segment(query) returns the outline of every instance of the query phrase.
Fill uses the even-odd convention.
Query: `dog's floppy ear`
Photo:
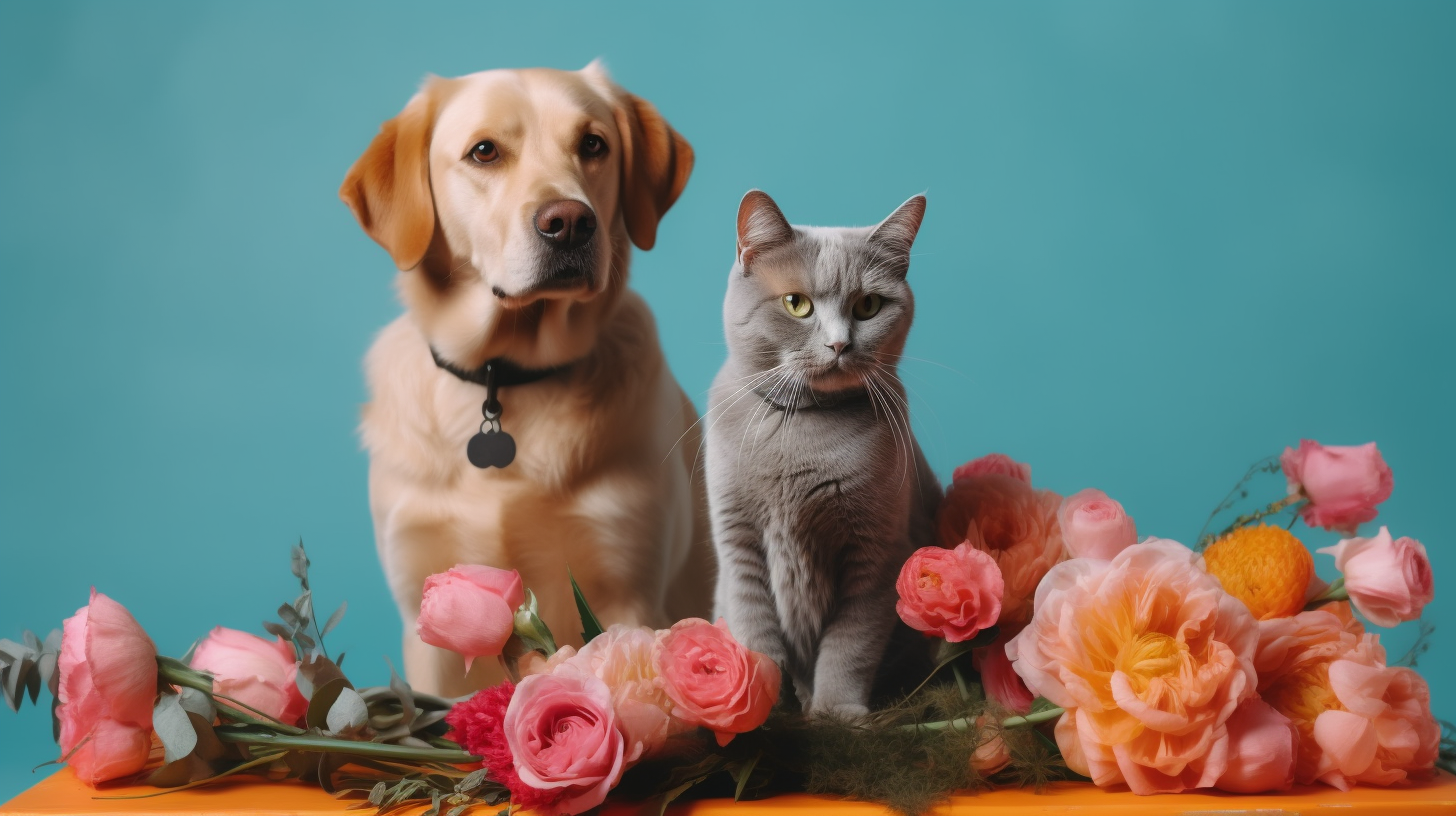
[[[348,205],[367,234],[387,250],[400,270],[412,269],[420,263],[431,242],[436,220],[430,183],[428,154],[435,118],[440,80],[431,76],[400,114],[384,123],[366,150],[349,170],[340,189],[340,197]]]
[[[686,185],[694,163],[692,146],[665,121],[651,103],[617,88],[615,113],[616,123],[623,139],[621,203],[629,236],[637,247],[649,251],[654,245],[659,221],[677,199]]]

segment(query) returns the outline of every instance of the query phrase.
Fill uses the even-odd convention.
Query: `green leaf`
[[[326,726],[328,731],[337,733],[364,725],[368,719],[368,710],[363,700],[357,692],[350,688],[342,688],[326,714]]]
[[[589,643],[596,637],[603,633],[604,629],[590,607],[583,593],[569,568],[568,573],[573,592],[583,629],[582,635],[584,643]]]
[[[1045,697],[1036,697],[1033,701],[1028,714],[1033,714],[1054,709],[1059,707]]]
[[[293,575],[298,578],[306,589],[308,585],[308,569],[311,563],[307,557],[301,538],[299,543],[292,548],[291,555],[291,570]]]
[[[309,728],[327,728],[329,715],[334,703],[348,686],[348,681],[341,677],[335,677],[315,687],[314,692],[309,702],[305,722]]]
[[[171,763],[188,756],[197,745],[198,737],[179,696],[175,694],[165,693],[159,697],[153,712],[153,728],[165,748],[164,763]]]
[[[670,804],[688,790],[706,779],[705,776],[692,779],[664,793],[660,802],[658,812],[658,816],[664,816]]]
[[[335,612],[331,614],[320,632],[320,637],[325,636],[331,632],[342,619],[347,609],[347,600],[340,605]]]
[[[750,779],[757,764],[764,754],[760,751],[747,761],[737,766],[730,771],[736,782],[734,801],[740,801],[743,793]]]
[[[182,687],[179,694],[181,707],[185,710],[197,715],[210,723],[216,716],[216,707],[208,694],[192,687]]]

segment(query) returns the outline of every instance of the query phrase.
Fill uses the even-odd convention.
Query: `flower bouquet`
[[[1430,566],[1421,543],[1389,534],[1355,535],[1391,493],[1392,476],[1374,445],[1341,449],[1308,442],[1252,469],[1210,518],[1233,511],[1258,473],[1283,472],[1288,492],[1189,547],[1166,539],[1142,538],[1121,504],[1093,489],[1064,498],[1032,485],[1030,467],[994,453],[957,468],[938,518],[939,545],[916,551],[899,572],[897,612],[937,653],[933,671],[901,698],[862,718],[809,717],[797,710],[774,662],[738,643],[722,622],[689,619],[662,630],[600,624],[574,581],[583,647],[559,646],[515,572],[464,564],[427,580],[417,626],[423,640],[473,659],[500,659],[508,679],[465,699],[443,699],[415,691],[392,672],[388,686],[355,687],[324,646],[345,608],[320,623],[314,613],[306,553],[296,546],[292,566],[303,592],[263,626],[272,638],[216,628],[180,659],[162,656],[125,607],[100,592],[50,637],[0,641],[0,687],[12,709],[49,687],[61,757],[83,782],[145,781],[160,795],[241,775],[304,780],[379,813],[422,804],[434,816],[489,807],[580,814],[613,797],[666,805],[686,795],[760,798],[794,790],[880,802],[914,815],[955,791],[1073,779],[1147,795],[1210,788],[1237,793],[1287,790],[1296,783],[1394,785],[1421,778],[1456,759],[1456,748],[1430,713],[1428,685],[1410,666],[1389,664],[1377,634],[1364,629],[1417,619],[1433,593]],[[1315,577],[1313,555],[1290,530],[1299,520],[1349,536],[1324,551],[1343,575],[1328,586]]]

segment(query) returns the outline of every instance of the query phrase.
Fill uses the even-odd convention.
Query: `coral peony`
[[[915,551],[902,567],[896,583],[899,598],[895,609],[905,623],[916,630],[954,642],[970,640],[982,630],[994,625],[999,617],[1004,586],[999,567],[990,555],[971,546],[969,542],[963,542],[954,549],[927,547]]]
[[[1056,738],[1069,767],[1103,786],[1125,783],[1138,795],[1213,786],[1228,768],[1230,748],[1227,722],[1241,702],[1254,694],[1254,659],[1259,627],[1244,605],[1228,594],[1202,568],[1199,556],[1177,542],[1152,539],[1124,550],[1108,562],[1079,558],[1055,566],[1037,589],[1035,617],[1007,647],[1008,656],[1030,690],[1067,710],[1056,726]]]
[[[124,606],[92,589],[90,603],[64,622],[58,666],[60,681],[57,693],[60,749],[79,779],[92,786],[141,771],[147,762],[151,743],[152,712],[157,690],[156,646]]]
[[[1286,477],[1291,495],[1303,495],[1309,502],[1300,511],[1302,518],[1310,525],[1350,534],[1362,523],[1373,520],[1377,514],[1377,506],[1389,498],[1393,488],[1393,476],[1374,442],[1356,446],[1325,446],[1311,440],[1301,440],[1298,449],[1286,448],[1281,457],[1281,466]]]
[[[514,612],[524,601],[521,579],[516,571],[476,565],[458,565],[445,572],[432,575],[425,579],[417,624],[417,633],[424,642],[458,653],[464,658],[467,673],[475,657],[499,655],[514,631]]]
[[[1004,475],[1031,484],[1031,465],[1018,462],[1003,454],[992,453],[958,466],[953,473],[952,482],[979,476],[990,475]]]
[[[1004,630],[1015,630],[1030,620],[1035,590],[1049,569],[1065,557],[1057,515],[1061,499],[1056,493],[1031,488],[1030,483],[1014,477],[994,473],[968,477],[957,481],[948,489],[938,516],[939,541],[947,550],[965,541],[992,556],[1000,569],[1005,584],[999,623]]]
[[[1304,607],[1308,588],[1314,575],[1313,559],[1305,545],[1285,529],[1277,526],[1260,525],[1237,529],[1210,545],[1204,553],[1206,571],[1219,579],[1225,590],[1246,604],[1255,617],[1261,620],[1294,615]]]
[[[1305,784],[1318,780],[1345,790],[1356,783],[1388,785],[1429,771],[1436,759],[1440,730],[1429,709],[1429,690],[1417,673],[1405,667],[1385,667],[1385,653],[1374,634],[1360,633],[1340,617],[1322,609],[1261,623],[1257,659],[1260,694],[1271,706],[1290,719],[1300,735],[1295,781]]]
[[[747,649],[735,640],[722,619],[715,624],[700,619],[687,619],[658,634],[656,669],[664,689],[674,704],[673,715],[691,726],[701,726],[713,731],[719,745],[727,745],[736,734],[748,732],[763,724],[778,698],[781,680],[779,667],[765,655]]]
[[[601,804],[620,778],[625,767],[624,740],[613,709],[610,689],[601,679],[567,664],[550,673],[523,678],[511,696],[502,724],[516,772],[523,786],[556,793],[559,797],[543,810],[550,813],[577,814]]]
[[[974,651],[973,664],[980,674],[983,688],[987,696],[1001,706],[1017,714],[1025,714],[1030,711],[1035,698],[1019,675],[1014,670],[1006,654],[1006,645],[1014,634],[1003,632],[990,646]]]
[[[626,761],[630,764],[660,748],[670,735],[683,727],[671,715],[673,704],[658,676],[655,663],[656,633],[649,628],[613,624],[576,653],[566,647],[557,653],[568,655],[562,662],[552,659],[551,663],[569,664],[591,673],[603,680],[611,691],[614,710],[626,741]]]
[[[1127,515],[1120,503],[1109,498],[1104,492],[1094,489],[1086,489],[1064,499],[1059,507],[1058,518],[1064,543],[1070,557],[1109,560],[1127,547],[1137,543],[1137,530],[1134,520]]]
[[[514,684],[507,680],[499,685],[482,690],[469,698],[452,706],[444,721],[453,729],[446,736],[483,760],[482,764],[493,779],[506,786],[511,793],[511,803],[520,810],[548,812],[561,795],[560,789],[543,790],[525,785],[516,772],[511,751],[504,734],[504,718],[515,689]]]
[[[1255,793],[1290,789],[1293,783],[1300,734],[1289,719],[1258,698],[1250,698],[1241,703],[1226,723],[1229,736],[1229,764],[1216,784],[1217,789],[1238,793]]]
[[[297,662],[294,648],[280,638],[271,641],[239,630],[216,627],[198,646],[191,660],[191,667],[212,674],[214,692],[237,700],[285,723],[295,724],[306,714],[308,703],[296,684]]]
[[[1392,539],[1387,527],[1382,526],[1376,536],[1368,538],[1350,538],[1317,552],[1333,555],[1336,567],[1343,573],[1345,590],[1359,612],[1378,626],[1388,627],[1419,618],[1424,606],[1434,598],[1433,573],[1424,547],[1419,541],[1406,537]]]

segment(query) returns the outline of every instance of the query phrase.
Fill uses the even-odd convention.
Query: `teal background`
[[[400,629],[374,554],[356,421],[364,393],[359,362],[374,333],[398,313],[388,256],[364,236],[335,194],[346,169],[426,74],[538,65],[574,69],[601,55],[621,84],[653,101],[698,150],[697,170],[650,253],[636,253],[632,278],[654,307],[672,369],[699,405],[724,352],[718,317],[740,195],[761,186],[799,223],[871,224],[919,190],[931,201],[910,272],[920,305],[905,367],[920,438],[942,478],[960,461],[996,449],[1033,464],[1037,484],[1066,493],[1096,485],[1122,501],[1145,533],[1192,541],[1204,517],[1251,462],[1305,436],[1340,445],[1378,440],[1397,478],[1382,520],[1428,544],[1439,584],[1456,579],[1452,544],[1456,267],[1456,5],[1449,3],[715,3],[2,3],[0,22],[0,636],[48,630],[84,603],[91,584],[128,605],[166,653],[178,654],[215,624],[253,629],[296,590],[287,568],[289,546],[301,536],[311,552],[320,606],[352,603],[331,648],[346,648],[357,681],[384,682]],[[37,779],[30,767],[55,755],[44,709],[0,714],[0,801]],[[1456,719],[1456,602],[1445,591],[1426,611],[1439,628],[1420,666],[1437,690],[1436,714]],[[1409,624],[1386,636],[1393,660],[1415,639]]]

